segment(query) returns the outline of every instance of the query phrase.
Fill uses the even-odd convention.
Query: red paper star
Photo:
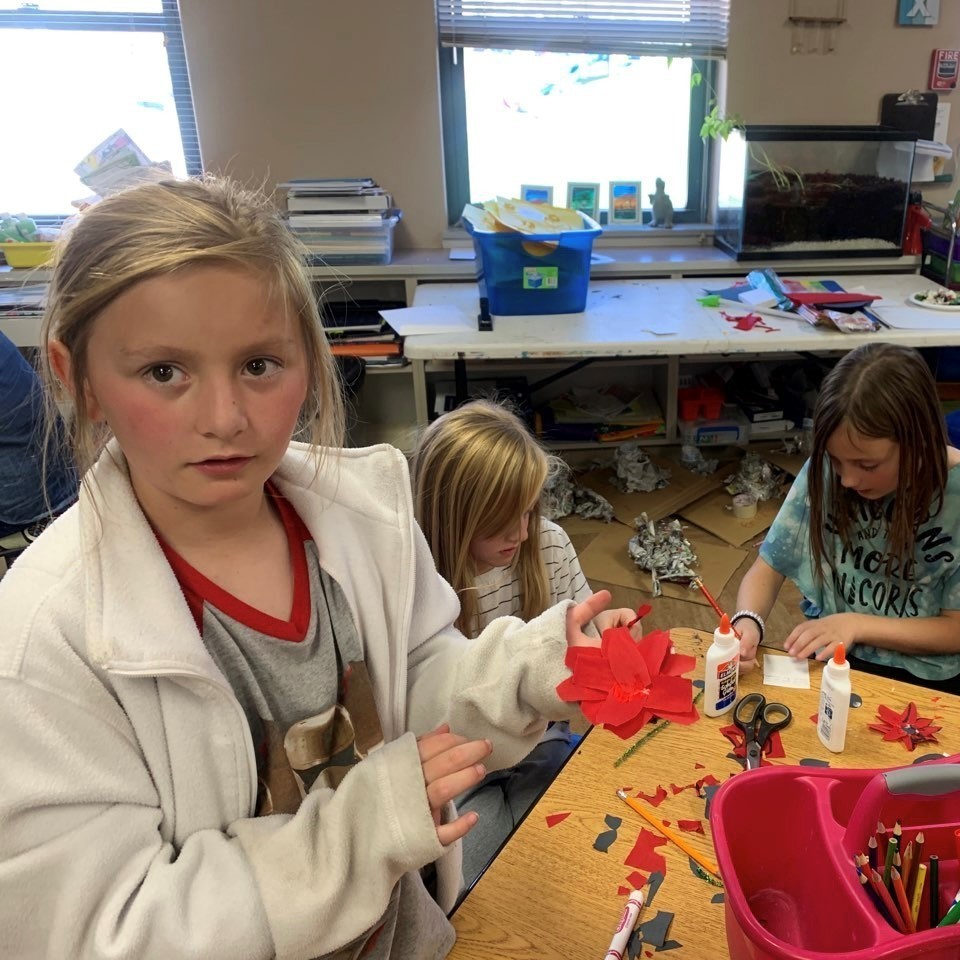
[[[692,681],[680,675],[696,667],[695,657],[673,653],[669,633],[662,631],[654,631],[635,641],[625,627],[604,630],[600,648],[572,647],[568,649],[565,663],[574,673],[557,687],[558,695],[567,702],[578,703],[585,716],[594,724],[601,724],[624,739],[631,737],[654,716],[683,724],[695,722],[699,716],[692,702]]]
[[[877,715],[880,722],[868,724],[869,729],[882,733],[885,741],[900,741],[908,751],[913,751],[917,743],[938,743],[935,734],[941,730],[941,726],[934,726],[929,718],[919,718],[916,703],[910,702],[900,715],[891,708],[880,704],[877,709]]]

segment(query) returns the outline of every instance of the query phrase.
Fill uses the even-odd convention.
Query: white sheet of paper
[[[476,328],[477,316],[471,316],[452,305],[431,305],[378,311],[380,314],[400,336],[423,334],[454,333]]]
[[[904,305],[895,305],[890,301],[879,301],[874,305],[876,314],[892,328],[906,330],[928,330],[932,331],[960,329],[960,312],[954,313]]]
[[[475,250],[471,248],[451,248],[449,252],[449,260],[459,260],[470,261],[475,260]]]
[[[795,660],[791,657],[787,656],[764,654],[763,675],[764,684],[784,687],[810,689],[809,663],[807,660]]]

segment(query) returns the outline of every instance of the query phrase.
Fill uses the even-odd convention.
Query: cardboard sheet
[[[652,595],[652,582],[649,573],[638,569],[627,553],[627,544],[634,531],[624,525],[614,523],[596,537],[579,556],[582,569],[591,585],[608,584],[641,590]],[[687,531],[687,536],[698,557],[697,569],[700,575],[711,587],[711,592],[718,596],[746,557],[746,551],[697,539]],[[708,602],[700,591],[683,583],[662,581],[663,596],[709,606]]]
[[[763,443],[751,443],[749,451],[757,454],[772,464],[781,468],[791,477],[796,477],[807,458],[806,454],[788,454],[783,451],[783,443],[771,441]]]
[[[736,547],[755,540],[772,524],[782,503],[783,498],[758,503],[755,517],[748,519],[739,519],[733,516],[732,510],[726,509],[731,505],[732,497],[725,489],[719,489],[682,508],[678,512],[682,518],[709,532]],[[688,531],[687,537],[693,542]]]
[[[597,469],[576,478],[578,483],[593,490],[607,499],[613,507],[615,518],[632,529],[634,519],[644,511],[650,520],[658,520],[677,512],[681,507],[693,502],[712,490],[719,488],[723,477],[729,474],[723,463],[713,475],[704,476],[693,473],[674,461],[647,451],[652,463],[671,472],[671,479],[666,487],[647,493],[622,493],[608,480],[615,473],[611,468]]]

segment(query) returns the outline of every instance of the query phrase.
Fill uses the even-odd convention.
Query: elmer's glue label
[[[735,702],[737,695],[739,671],[739,641],[730,624],[727,615],[723,614],[719,627],[715,630],[713,642],[706,654],[704,711],[707,716],[719,716],[731,709]]]
[[[846,659],[843,644],[838,644],[832,658],[825,665],[821,677],[820,698],[817,721],[817,732],[822,743],[833,752],[841,752],[844,748],[851,693],[850,664]]]

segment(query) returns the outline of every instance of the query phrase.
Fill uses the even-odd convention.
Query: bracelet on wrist
[[[759,632],[759,642],[762,643],[765,631],[765,624],[763,619],[759,614],[754,611],[745,609],[736,612],[730,620],[732,626],[742,619],[749,619],[755,623]]]

